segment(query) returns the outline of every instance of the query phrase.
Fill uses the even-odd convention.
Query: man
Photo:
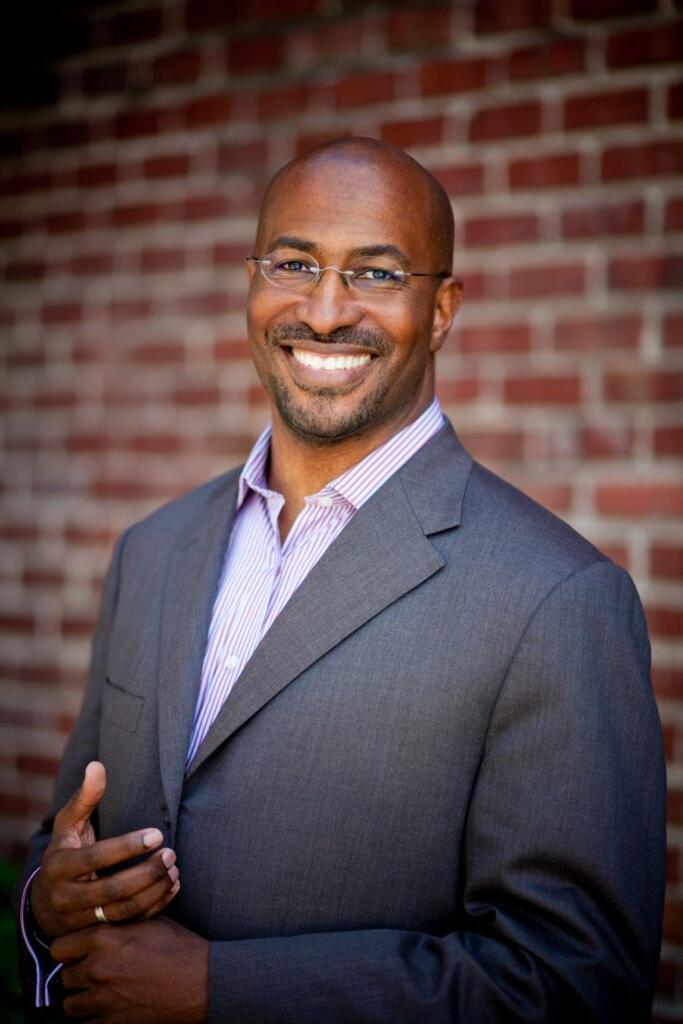
[[[663,889],[664,793],[660,729],[648,681],[649,648],[641,607],[628,576],[560,521],[470,459],[434,402],[434,361],[461,301],[461,285],[451,272],[453,223],[447,196],[412,158],[372,140],[348,139],[324,146],[280,171],[266,193],[249,268],[248,330],[256,367],[272,403],[272,428],[259,441],[245,465],[162,509],[123,536],[114,554],[98,623],[89,688],[56,785],[55,809],[33,842],[23,930],[35,957],[38,1003],[50,996],[39,941],[49,947],[67,1015],[118,1021],[338,1024],[342,1022],[647,1021],[658,954]]]

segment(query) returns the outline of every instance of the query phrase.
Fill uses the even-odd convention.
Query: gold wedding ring
[[[98,923],[104,923],[102,924],[110,923],[101,905],[97,905],[94,909],[96,919]]]

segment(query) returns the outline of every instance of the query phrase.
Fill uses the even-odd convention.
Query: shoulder
[[[234,507],[241,466],[239,466],[168,502],[131,526],[124,535],[122,546],[125,545],[127,555],[143,552],[148,556],[156,550],[168,550],[170,546],[184,543],[208,521],[207,517],[216,514],[230,516]]]

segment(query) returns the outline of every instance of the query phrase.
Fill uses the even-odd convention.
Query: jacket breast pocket
[[[129,732],[136,732],[145,701],[144,697],[131,693],[112,681],[109,677],[105,677],[105,683],[102,701],[102,719],[119,727]]]

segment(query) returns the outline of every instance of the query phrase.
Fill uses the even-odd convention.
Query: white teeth
[[[323,356],[301,349],[293,348],[292,353],[297,362],[308,367],[330,371],[335,370],[346,370],[362,366],[368,363],[372,357],[368,354],[358,355],[345,355]]]

